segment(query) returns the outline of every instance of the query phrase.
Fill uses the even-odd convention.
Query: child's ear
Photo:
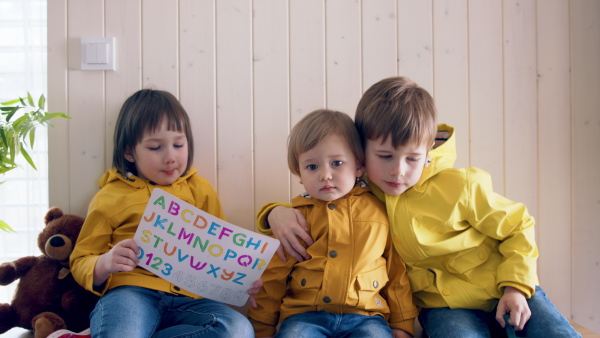
[[[128,150],[124,152],[124,156],[126,160],[132,163],[136,162],[135,161],[135,158],[130,150]]]
[[[361,163],[357,161],[357,169],[356,176],[361,178],[364,173],[365,168]]]

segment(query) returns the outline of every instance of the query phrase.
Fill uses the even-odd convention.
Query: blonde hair
[[[390,137],[394,147],[402,146],[410,143],[425,144],[428,148],[433,144],[437,130],[437,113],[434,101],[430,94],[407,77],[390,77],[374,84],[365,92],[358,104],[355,117],[355,124],[364,144],[368,140],[377,140],[381,138],[384,143]]]
[[[360,137],[352,120],[347,114],[337,111],[322,109],[312,112],[303,117],[293,128],[288,139],[288,164],[290,171],[294,174],[299,176],[299,163],[298,159],[301,154],[312,149],[325,137],[333,134],[342,138],[349,146],[360,165],[364,165],[364,152]]]

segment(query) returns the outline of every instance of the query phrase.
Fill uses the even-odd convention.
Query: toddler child
[[[307,220],[307,228],[315,243],[307,249],[312,258],[300,262],[288,257],[285,261],[275,254],[262,277],[264,286],[256,296],[257,308],[249,310],[248,314],[254,327],[256,336],[274,336],[278,322],[282,322],[277,337],[386,337],[410,337],[414,332],[414,319],[418,313],[414,305],[404,264],[394,249],[389,232],[389,225],[383,204],[372,194],[365,181],[358,180],[363,172],[364,154],[358,133],[351,118],[344,113],[328,110],[317,110],[304,117],[290,132],[288,148],[288,166],[300,179],[307,192],[293,199],[292,206]]]

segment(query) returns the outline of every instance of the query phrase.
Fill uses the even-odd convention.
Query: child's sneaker
[[[81,332],[77,333],[64,329],[56,331],[49,335],[47,338],[91,338],[90,328],[87,329]]]

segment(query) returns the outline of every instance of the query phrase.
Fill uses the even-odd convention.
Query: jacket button
[[[378,288],[379,285],[378,281],[374,281],[373,284],[373,286],[374,288]]]
[[[176,286],[175,286],[172,288],[176,291],[180,291],[181,290],[180,287]]]
[[[448,296],[451,294],[451,290],[447,289],[445,289],[442,291],[443,295]]]
[[[481,260],[485,260],[486,258],[486,254],[484,252],[480,252],[479,255],[478,255]]]
[[[333,203],[329,203],[328,206],[328,207],[330,210],[334,210],[335,209],[335,205]]]
[[[337,252],[335,250],[331,250],[329,254],[331,258],[336,258],[337,256]]]
[[[301,286],[305,286],[306,284],[306,279],[302,279],[301,282]]]
[[[323,298],[323,300],[325,303],[329,303],[331,302],[331,298],[326,296],[326,297]]]

